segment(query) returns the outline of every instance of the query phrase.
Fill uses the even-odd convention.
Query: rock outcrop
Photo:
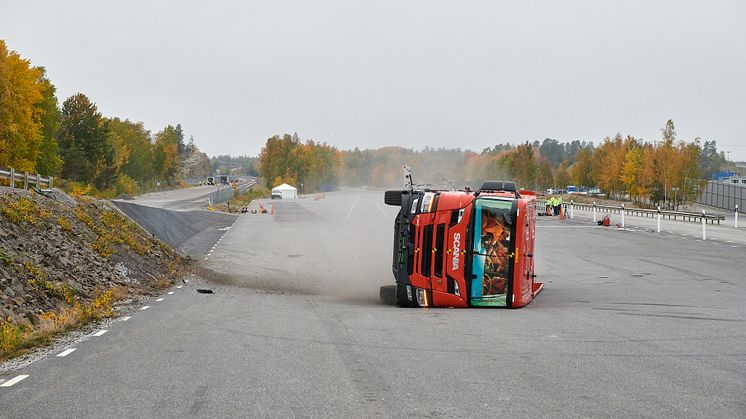
[[[186,160],[182,161],[181,167],[179,171],[179,178],[186,180],[194,180],[199,179],[203,180],[212,174],[211,162],[209,158],[205,153],[198,151],[193,151]]]
[[[59,191],[52,196],[0,187],[0,319],[17,323],[36,323],[40,315],[56,311],[77,303],[82,304],[90,303],[103,293],[117,286],[130,293],[147,294],[167,285],[171,274],[179,270],[183,263],[179,255],[168,246],[147,233],[108,202],[86,197],[71,198]]]

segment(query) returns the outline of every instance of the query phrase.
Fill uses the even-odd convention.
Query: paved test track
[[[7,382],[20,374],[30,376],[10,387],[0,387],[0,417],[168,417],[285,416],[344,417],[398,416],[667,417],[746,417],[746,317],[743,245],[703,241],[678,235],[604,229],[579,219],[561,224],[556,218],[539,219],[537,261],[538,275],[548,286],[530,306],[516,310],[462,309],[404,309],[376,304],[377,286],[390,282],[391,224],[396,209],[383,206],[380,192],[328,193],[324,199],[276,203],[277,215],[242,215],[204,261],[205,275],[218,282],[214,296],[195,293],[202,280],[196,278],[123,321],[108,325],[106,334],[75,343],[76,351],[64,357],[49,357],[1,378]]]

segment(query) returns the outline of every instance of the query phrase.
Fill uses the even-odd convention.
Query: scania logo
[[[460,233],[455,233],[453,237],[453,244],[454,248],[453,249],[452,268],[454,271],[459,269],[460,261],[460,250],[461,252],[460,245],[461,245],[460,240]]]

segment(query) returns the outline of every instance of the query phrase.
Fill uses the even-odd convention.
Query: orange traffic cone
[[[562,206],[560,206],[560,210],[559,217],[560,220],[564,220],[564,207]]]

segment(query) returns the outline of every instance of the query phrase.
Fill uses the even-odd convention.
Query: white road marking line
[[[734,241],[730,240],[725,241],[728,243],[734,243]]]
[[[23,380],[28,377],[30,376],[28,375],[18,375],[12,379],[0,384],[0,387],[9,387]]]
[[[93,336],[97,337],[101,336],[109,331],[105,329],[103,329],[93,334]]]
[[[348,220],[355,206],[358,201],[360,195],[358,194],[355,200],[351,206],[345,218]]]
[[[122,321],[126,322],[127,321],[132,318],[130,317],[132,316],[124,316],[126,317],[122,317],[121,320]]]
[[[148,305],[142,307],[140,308],[141,312],[143,310],[148,310],[146,309],[150,308],[150,306],[146,306]]]
[[[204,260],[207,261],[208,259],[208,257],[205,257]]]
[[[183,287],[183,286],[180,285],[175,288],[180,289]]]
[[[688,235],[684,233],[680,234],[683,236],[687,236]]]
[[[734,245],[732,245],[732,248],[738,248],[738,246]]]
[[[76,348],[69,348],[62,352],[57,355],[57,357],[64,357],[68,355],[76,350]]]
[[[156,300],[156,302],[160,302],[164,300],[164,298],[159,298]]]
[[[385,219],[386,215],[386,214],[381,205],[375,197],[375,195],[371,194],[368,195],[373,199],[373,200],[378,208],[381,212]]]
[[[172,291],[168,292],[168,295],[173,295],[174,293],[175,292]]]

